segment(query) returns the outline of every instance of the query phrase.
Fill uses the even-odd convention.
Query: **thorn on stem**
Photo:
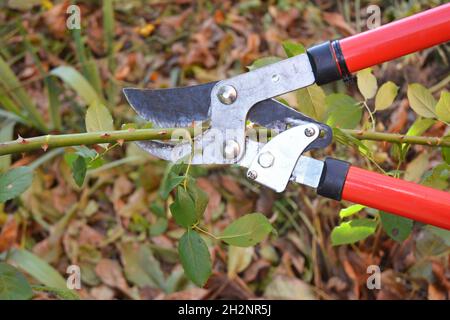
[[[18,138],[17,141],[21,144],[27,144],[28,142],[28,141],[19,135],[18,134]]]

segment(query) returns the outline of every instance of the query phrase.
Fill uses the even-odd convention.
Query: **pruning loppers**
[[[124,88],[124,95],[139,116],[159,127],[203,126],[208,123],[208,128],[188,141],[147,141],[137,142],[140,147],[159,158],[176,162],[187,157],[192,164],[232,164],[247,168],[247,178],[281,193],[291,181],[314,188],[318,194],[338,201],[342,199],[450,230],[450,193],[441,191],[351,166],[348,162],[330,158],[320,161],[304,155],[306,151],[324,148],[332,142],[332,128],[312,119],[273,98],[313,84],[321,85],[341,79],[349,79],[352,73],[389,60],[442,43],[450,41],[450,3],[435,8],[357,35],[339,40],[329,41],[310,48],[307,52],[225,80],[187,87],[152,90],[148,89]],[[254,125],[278,132],[276,136],[266,140],[259,130],[259,137],[249,134],[248,121]]]

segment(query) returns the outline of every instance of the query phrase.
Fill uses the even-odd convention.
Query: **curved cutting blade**
[[[137,113],[142,118],[153,123],[156,127],[185,127],[191,125],[193,121],[207,121],[209,111],[211,90],[217,82],[208,83],[194,86],[164,89],[149,89],[127,88],[123,89],[125,96],[129,103]]]

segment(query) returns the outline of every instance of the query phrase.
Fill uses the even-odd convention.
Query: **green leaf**
[[[441,94],[440,98],[436,106],[436,114],[439,120],[446,122],[450,122],[450,92],[444,91],[442,91]]]
[[[436,113],[435,109],[436,107],[436,101],[428,89],[417,83],[408,85],[407,95],[411,108],[418,114],[426,118],[436,118]]]
[[[282,59],[278,57],[263,57],[265,58],[258,59],[253,62],[250,66],[247,66],[248,70],[251,71],[268,65],[281,61]]]
[[[74,180],[79,187],[83,185],[86,175],[87,171],[87,167],[85,159],[81,156],[77,156],[77,158],[73,161],[72,166],[72,173]]]
[[[431,170],[425,173],[421,184],[436,189],[444,190],[448,188],[449,184],[450,174],[450,165],[445,163],[441,163],[435,167]]]
[[[328,115],[326,123],[330,126],[335,127],[346,129],[353,129],[357,127],[361,120],[362,116],[362,109],[358,105],[356,100],[349,96],[341,93],[333,94],[326,97],[326,103],[328,110]]]
[[[75,90],[78,95],[84,100],[87,105],[91,105],[95,102],[99,102],[102,101],[98,95],[95,90],[91,85],[77,70],[72,67],[66,66],[59,66],[51,71],[50,74],[58,77]]]
[[[375,110],[379,111],[387,109],[392,104],[396,97],[399,89],[397,85],[391,81],[388,81],[381,86],[376,95],[375,100]]]
[[[195,207],[197,219],[200,219],[203,215],[208,204],[209,198],[208,199],[208,194],[198,187],[194,179],[190,178],[192,179],[188,179],[187,190],[191,197],[195,205]]]
[[[282,43],[283,48],[285,52],[288,57],[292,57],[297,55],[302,54],[306,52],[305,48],[302,44],[289,41],[286,41]]]
[[[86,128],[87,132],[110,131],[114,130],[113,121],[111,114],[107,108],[102,104],[96,101],[94,101],[89,107],[87,111],[85,120]]]
[[[379,212],[383,229],[384,229],[391,238],[398,242],[402,242],[402,241],[406,240],[411,233],[413,226],[413,221],[409,219],[399,216],[380,211]]]
[[[33,294],[31,287],[24,275],[17,269],[12,266],[5,263],[0,263],[0,300],[28,300],[32,298]]]
[[[6,201],[14,198],[24,192],[31,185],[33,177],[33,171],[28,167],[23,166],[23,167],[14,168],[4,173],[0,174],[0,203],[6,202]]]
[[[178,249],[180,260],[186,275],[192,282],[201,287],[205,284],[212,272],[212,264],[210,254],[207,246],[203,239],[198,234],[198,233],[192,230],[188,230],[180,239]]]
[[[359,212],[363,209],[367,207],[366,206],[358,204],[354,204],[356,205],[351,205],[351,206],[344,209],[341,209],[339,213],[340,218],[342,218],[350,216]]]
[[[166,231],[168,226],[168,222],[167,218],[163,217],[159,217],[154,224],[152,224],[149,228],[149,234],[151,237],[160,235]]]
[[[225,229],[222,234],[219,238],[228,244],[239,247],[246,247],[253,246],[265,239],[268,234],[273,230],[273,228],[269,221],[263,214],[259,213],[253,213],[245,215],[234,221],[227,227]]]
[[[371,68],[367,68],[367,69],[362,70],[357,73],[357,82],[358,88],[359,90],[366,100],[370,99],[374,97],[377,91],[378,85],[377,87],[377,82],[376,77],[372,74],[372,70]]]
[[[198,218],[196,212],[196,208],[195,204],[193,200],[189,194],[183,187],[179,186],[177,189],[177,191],[174,202],[170,206],[170,210],[177,224],[181,226],[186,228],[190,227],[198,221]]]
[[[432,119],[427,119],[419,118],[414,121],[414,122],[408,130],[406,134],[408,136],[419,136],[421,135],[429,129],[432,125],[436,123],[436,120]],[[403,143],[405,144],[401,144],[401,152],[400,150],[401,159],[404,159],[411,145],[409,144]],[[398,148],[398,146],[393,144],[393,148]]]
[[[0,96],[2,96],[4,91],[13,98],[14,102],[7,98],[2,98],[3,102],[8,99],[7,105],[12,107],[11,111],[17,111],[13,104],[15,102],[24,109],[20,111],[20,117],[31,120],[31,121],[35,127],[45,132],[48,130],[40,112],[37,108],[36,105],[26,91],[20,81],[6,61],[0,56]]]
[[[358,241],[366,238],[375,232],[377,225],[377,221],[371,219],[363,218],[358,219],[346,222],[343,222],[338,226],[334,228],[331,234],[331,240],[333,245],[338,245],[354,243]]]
[[[445,162],[450,165],[450,147],[442,147],[441,149],[442,157]]]
[[[70,290],[57,288],[45,286],[41,286],[33,285],[32,287],[33,291],[38,291],[51,293],[61,299],[66,300],[80,300],[80,298],[75,292]]]
[[[185,177],[180,175],[185,169],[186,164],[182,163],[171,163],[167,165],[159,190],[160,197],[164,200],[167,199],[171,191],[184,181]]]
[[[303,113],[319,121],[324,120],[326,113],[326,97],[324,92],[322,88],[315,84],[301,89],[296,91],[298,106],[298,110]]]
[[[24,249],[14,249],[9,252],[8,258],[8,263],[11,263],[15,265],[20,269],[30,275],[40,283],[46,286],[50,287],[54,287],[59,289],[63,289],[67,290],[66,282],[62,276],[52,267],[46,262],[37,256],[30,252]]]

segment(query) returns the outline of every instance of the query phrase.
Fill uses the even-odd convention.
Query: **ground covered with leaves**
[[[316,196],[314,190],[292,184],[280,195],[247,180],[243,169],[229,167],[172,165],[147,155],[134,144],[122,142],[51,150],[44,142],[38,152],[0,156],[0,299],[255,299],[448,299],[450,295],[450,235],[447,231],[346,202],[337,202]],[[17,140],[25,145],[28,138],[48,133],[63,134],[146,127],[126,102],[120,90],[125,87],[162,88],[191,85],[223,79],[299,53],[322,41],[344,37],[366,30],[366,7],[371,4],[380,5],[383,24],[438,5],[443,1],[370,1],[227,0],[73,1],[81,10],[81,29],[67,30],[71,1],[32,1],[10,0],[0,2],[0,141]],[[315,86],[285,95],[283,101],[302,112],[333,127],[336,141],[329,147],[311,155],[318,158],[331,155],[361,167],[448,191],[450,172],[450,148],[356,139],[348,130],[373,131],[448,139],[450,118],[449,71],[449,46],[442,45],[360,72],[351,84],[340,82],[321,87]],[[70,266],[81,267],[81,289],[68,291],[65,280],[74,273]],[[381,270],[381,289],[368,289],[367,278],[373,273],[372,264]],[[251,237],[240,236],[242,228],[256,230]]]

